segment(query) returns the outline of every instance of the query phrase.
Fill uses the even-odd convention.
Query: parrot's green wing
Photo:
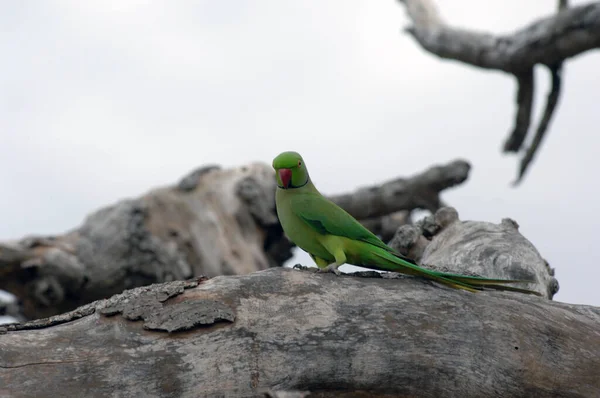
[[[384,250],[376,255],[387,261],[391,261],[394,267],[403,267],[394,269],[378,267],[374,264],[367,266],[370,268],[395,271],[426,276],[442,282],[466,286],[472,289],[482,286],[533,294],[542,295],[538,292],[501,285],[506,283],[532,282],[528,281],[493,279],[427,270],[421,267],[413,260],[402,255],[387,245],[343,209],[319,194],[310,193],[296,196],[290,199],[292,212],[313,228],[317,233],[334,235],[365,242]]]
[[[302,194],[291,199],[291,207],[293,212],[318,232],[322,234],[328,234],[346,237],[350,239],[363,241],[400,256],[401,255],[388,246],[375,235],[344,210],[324,197],[318,194]]]

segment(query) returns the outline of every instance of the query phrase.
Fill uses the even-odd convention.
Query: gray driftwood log
[[[443,19],[433,0],[397,0],[405,6],[412,25],[406,29],[425,50],[444,59],[449,59],[482,68],[502,71],[513,75],[518,86],[516,101],[518,106],[513,130],[505,143],[503,150],[510,153],[520,153],[530,130],[535,86],[533,66],[540,65],[547,67],[550,73],[551,90],[548,94],[544,112],[527,149],[522,157],[517,182],[521,180],[536,154],[543,140],[559,100],[565,61],[588,51],[600,48],[600,1],[568,8],[567,1],[559,0],[557,13],[538,20],[509,35],[495,35],[485,32],[479,32],[452,26]]]
[[[83,306],[73,312],[25,324],[0,327],[0,386],[0,396],[21,397],[55,397],[59,396],[180,397],[226,396],[231,397],[276,396],[279,391],[295,391],[310,397],[360,396],[413,397],[600,397],[600,308],[581,305],[569,305],[530,295],[495,291],[474,293],[451,289],[415,277],[385,277],[372,271],[355,276],[339,276],[282,268],[275,268],[245,275],[172,282],[128,290],[119,295]]]
[[[13,293],[22,300],[25,317],[31,319],[45,317],[71,310],[83,304],[121,292],[126,289],[158,282],[184,279],[200,275],[209,276],[243,274],[281,265],[292,256],[292,245],[284,236],[276,215],[274,199],[275,183],[272,168],[263,162],[236,168],[222,169],[217,166],[205,166],[189,174],[176,185],[155,189],[139,197],[122,201],[94,212],[78,227],[60,236],[30,236],[14,242],[0,242],[0,288]],[[443,205],[439,197],[441,191],[467,180],[470,167],[467,162],[458,160],[445,165],[435,166],[411,178],[398,178],[380,185],[362,189],[353,194],[331,197],[339,204],[386,240],[390,239],[399,226],[410,221],[409,212],[417,207],[434,211]]]

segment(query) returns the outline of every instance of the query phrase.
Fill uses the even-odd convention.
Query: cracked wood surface
[[[23,397],[79,396],[164,397],[231,396],[247,397],[264,396],[266,391],[307,391],[304,396],[480,397],[484,396],[583,397],[600,396],[600,308],[566,304],[528,295],[496,291],[473,293],[450,289],[419,278],[369,272],[361,274],[374,277],[342,276],[279,268],[242,275],[160,284],[130,290],[112,298],[95,302],[42,326],[42,322],[0,328],[0,396]],[[174,312],[172,323],[196,324],[191,329],[169,333],[155,330],[145,322],[152,314],[187,303],[186,311]],[[196,322],[208,302],[217,302],[234,317],[202,324]],[[148,303],[136,322],[121,314],[137,310],[140,302]]]

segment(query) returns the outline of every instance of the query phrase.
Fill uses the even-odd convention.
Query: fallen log
[[[134,396],[187,397],[210,396],[276,396],[282,391],[297,391],[299,396],[482,397],[486,396],[569,397],[600,397],[600,308],[562,303],[519,293],[494,291],[474,293],[450,289],[420,278],[365,272],[351,277],[282,268],[274,268],[245,275],[171,282],[137,288],[54,317],[0,328],[0,385],[0,396],[20,397],[85,396]]]

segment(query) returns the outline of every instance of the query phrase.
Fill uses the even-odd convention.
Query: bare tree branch
[[[543,117],[536,131],[536,134],[530,146],[527,150],[521,161],[518,176],[513,185],[519,184],[522,180],[528,168],[540,146],[547,130],[559,100],[561,89],[561,75],[564,61],[561,61],[555,65],[549,66],[551,82],[551,89],[548,95]],[[558,9],[559,13],[568,7],[568,0],[559,0]]]
[[[552,89],[548,97],[545,112],[530,146],[521,161],[519,175],[515,183],[520,182],[533,159],[547,130],[560,96],[560,73],[566,60],[590,50],[600,48],[600,2],[568,8],[567,0],[558,0],[558,14],[538,20],[510,35],[495,35],[452,27],[445,23],[438,12],[433,0],[399,0],[406,8],[413,25],[406,29],[424,49],[442,58],[455,60],[482,68],[499,70],[515,75],[518,81],[517,110],[514,130],[504,144],[504,152],[519,152],[529,131],[534,93],[534,66],[539,64],[547,66],[551,70]]]
[[[565,60],[600,46],[600,2],[569,8],[554,15],[541,19],[510,35],[495,35],[451,27],[444,22],[432,0],[399,0],[406,8],[413,25],[407,29],[424,49],[442,58],[451,59],[483,68],[500,70],[513,74],[518,74],[531,69],[535,64],[555,65]]]
[[[549,66],[550,77],[551,79],[551,89],[548,95],[543,117],[536,131],[536,134],[530,146],[527,150],[521,161],[518,176],[513,185],[519,184],[522,180],[527,170],[539,148],[547,130],[559,100],[561,89],[561,75],[563,67],[563,63],[562,61],[555,65]],[[560,12],[568,7],[568,0],[559,0],[558,11]]]
[[[561,90],[561,78],[562,64],[549,68],[551,76],[551,89],[547,97],[546,105],[543,116],[537,129],[533,140],[530,146],[527,150],[521,162],[518,177],[514,184],[521,182],[523,177],[535,155],[543,139],[555,110],[558,103]]]
[[[136,396],[190,397],[207,396],[260,396],[268,391],[307,391],[310,397],[386,396],[419,397],[595,397],[600,396],[600,308],[582,305],[571,305],[519,293],[494,292],[470,293],[443,287],[419,278],[370,273],[347,276],[326,275],[283,268],[276,268],[247,275],[172,282],[129,290],[105,300],[94,302],[67,314],[26,324],[0,326],[0,395],[29,397]]]
[[[531,116],[533,108],[534,92],[534,72],[533,68],[516,76],[518,85],[517,98],[517,111],[515,121],[515,126],[512,133],[509,137],[504,146],[504,152],[518,152],[521,148],[526,137],[531,123]]]
[[[329,198],[342,207],[356,218],[360,220],[384,215],[403,210],[424,209],[434,212],[444,205],[439,196],[442,190],[458,185],[467,179],[471,167],[469,163],[463,160],[457,160],[448,164],[435,166],[422,173],[410,178],[400,178],[375,186],[360,189],[351,194],[335,196]]]

